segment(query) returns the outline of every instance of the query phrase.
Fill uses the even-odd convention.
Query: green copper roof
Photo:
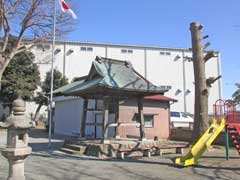
[[[53,94],[59,94],[60,93],[61,94],[67,90],[69,90],[74,87],[84,82],[84,80],[79,81],[73,82],[72,83],[65,85],[53,91]]]
[[[162,94],[167,91],[172,87],[168,86],[156,86],[154,85],[139,74],[132,66],[129,62],[97,57],[95,61],[92,64],[89,74],[84,82],[76,82],[55,90],[56,93],[60,91],[65,95],[88,96],[93,96],[97,94],[100,96],[105,95],[131,93],[145,95],[158,94]]]

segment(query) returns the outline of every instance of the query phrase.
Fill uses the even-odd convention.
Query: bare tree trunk
[[[204,51],[201,42],[202,38],[202,34],[201,29],[202,29],[202,25],[196,22],[192,22],[190,26],[191,33],[192,37],[192,41],[193,63],[194,68],[195,90],[195,105],[194,112],[195,110],[194,117],[194,124],[193,137],[192,137],[194,142],[206,131],[209,125],[208,124],[208,105],[209,89],[206,82],[205,69]]]
[[[3,24],[3,0],[0,0],[0,32],[1,32]]]
[[[2,89],[2,75],[0,73],[0,93]]]
[[[41,108],[43,104],[44,103],[40,103],[37,108],[35,113],[33,121],[36,121],[36,119],[39,114]]]

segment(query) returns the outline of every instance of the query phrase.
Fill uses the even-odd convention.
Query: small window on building
[[[171,55],[171,52],[168,52],[160,51],[160,55],[164,55],[169,56]]]
[[[121,53],[125,53],[132,54],[133,52],[133,50],[129,49],[121,49]]]
[[[85,47],[81,47],[80,50],[82,51],[86,51],[88,49]]]
[[[154,114],[144,114],[144,127],[149,128],[153,128],[154,126]],[[140,123],[138,115],[138,113],[135,113],[133,119],[131,120],[139,123]]]
[[[91,51],[92,53],[93,49],[92,47],[91,47],[87,47],[87,51]]]
[[[128,53],[132,54],[133,52],[133,50],[128,50]]]
[[[149,128],[153,128],[154,126],[154,115],[144,115],[144,127]]]
[[[122,53],[127,53],[127,50],[126,49],[122,49],[121,52]]]

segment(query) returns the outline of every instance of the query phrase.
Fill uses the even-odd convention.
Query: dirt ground
[[[113,159],[115,160],[102,160],[85,156],[84,157],[72,156],[59,152],[58,149],[63,144],[63,137],[53,137],[52,146],[49,150],[48,145],[47,133],[40,130],[33,130],[30,135],[30,145],[33,149],[33,153],[27,159],[25,165],[25,174],[27,180],[94,180],[98,179],[103,180],[142,180],[147,179],[151,180],[182,179],[194,179],[198,180],[207,179],[211,180],[216,179],[222,179],[226,180],[233,179],[240,180],[240,157],[235,149],[230,150],[231,159],[227,161],[225,158],[225,147],[218,146],[205,153],[203,157],[199,160],[197,164],[191,167],[184,168],[175,166],[173,162],[174,157],[175,158],[179,156],[173,153],[169,154],[163,154],[163,156],[154,156],[151,158],[134,158],[123,160]],[[0,156],[0,180],[6,179],[8,174],[8,164],[6,159],[2,156]],[[4,145],[6,137],[6,131],[0,131],[0,147],[4,148]]]

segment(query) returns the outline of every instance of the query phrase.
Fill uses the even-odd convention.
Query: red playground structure
[[[229,148],[229,136],[232,141],[239,154],[240,154],[240,124],[237,109],[237,105],[234,101],[230,100],[222,101],[224,100],[217,100],[213,107],[214,109],[214,116],[218,123],[220,122],[222,118],[225,118],[226,122],[226,126],[225,130],[226,134],[226,152],[227,160],[229,157],[229,152],[228,154]]]

